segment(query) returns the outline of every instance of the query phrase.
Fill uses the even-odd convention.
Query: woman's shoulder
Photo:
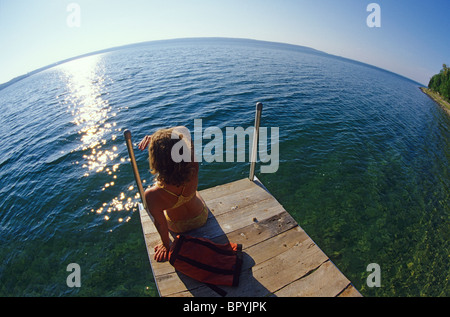
[[[147,206],[151,209],[156,211],[157,210],[161,211],[164,210],[171,208],[172,205],[173,207],[173,199],[175,198],[170,196],[164,188],[154,185],[151,187],[146,189],[145,194],[144,192],[146,203],[147,201]]]
[[[147,188],[144,193],[145,198],[147,202],[151,202],[154,203],[160,200],[162,189],[155,184],[150,187]]]

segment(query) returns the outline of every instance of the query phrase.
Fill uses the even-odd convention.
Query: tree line
[[[430,80],[428,87],[429,88],[434,91],[440,94],[442,97],[448,101],[450,101],[450,68],[448,68],[446,64],[443,64],[443,68],[440,72],[440,73],[433,76]]]

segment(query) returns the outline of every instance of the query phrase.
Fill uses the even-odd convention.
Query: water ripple
[[[276,174],[257,174],[268,188],[339,267],[365,295],[449,295],[445,287],[448,245],[450,120],[445,113],[417,89],[417,84],[381,70],[327,56],[273,46],[229,41],[197,42],[171,42],[142,46],[79,59],[31,76],[0,91],[1,106],[0,131],[4,138],[0,146],[0,240],[4,246],[0,253],[0,295],[121,295],[125,286],[127,295],[157,294],[150,275],[136,207],[139,200],[122,135],[124,128],[132,130],[134,142],[162,127],[184,125],[193,130],[193,119],[203,119],[203,127],[252,126],[256,101],[264,102],[262,126],[280,128],[280,167]],[[201,162],[200,189],[247,177],[249,163]],[[65,286],[65,264],[79,261],[85,273],[82,290],[68,290]],[[365,266],[375,261],[383,268],[383,289],[366,289],[364,282]],[[147,152],[136,151],[140,172],[146,185],[153,181],[148,169]]]

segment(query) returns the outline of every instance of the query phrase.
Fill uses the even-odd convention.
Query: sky
[[[156,40],[195,37],[220,37],[243,38],[286,43],[310,47],[331,54],[359,61],[391,71],[426,85],[433,74],[440,72],[443,63],[450,64],[450,25],[449,20],[450,0],[247,0],[32,0],[0,0],[0,84],[18,76],[58,61],[103,49],[134,43]],[[379,18],[369,20],[381,23],[378,27],[368,27],[367,18],[377,12]],[[379,10],[367,12],[367,6],[372,3],[378,4]]]

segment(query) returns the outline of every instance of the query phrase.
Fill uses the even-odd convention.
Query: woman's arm
[[[155,226],[161,238],[162,244],[155,246],[155,252],[154,259],[159,262],[168,260],[168,253],[171,246],[171,241],[169,235],[168,224],[162,207],[158,203],[160,200],[155,197],[155,193],[150,189],[145,192],[145,197],[147,204],[148,209],[150,213],[153,217]]]
[[[176,133],[178,135],[182,134],[184,139],[185,137],[188,142],[189,147],[191,143],[191,137],[189,129],[188,129],[184,126],[178,126],[171,129],[173,129],[172,131]],[[139,142],[138,147],[141,151],[142,150],[146,149],[149,144],[151,140],[152,135],[147,135]]]
[[[145,149],[147,147],[151,140],[151,135],[146,135],[140,142],[138,145],[138,147],[141,151]]]

